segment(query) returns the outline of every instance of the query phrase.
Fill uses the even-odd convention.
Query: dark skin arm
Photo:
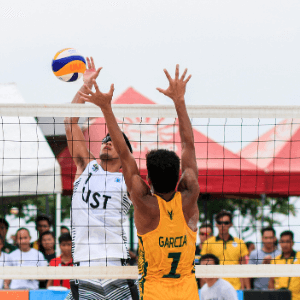
[[[153,221],[149,216],[153,216],[157,217],[158,207],[156,197],[152,196],[149,188],[140,176],[137,164],[133,156],[127,146],[122,133],[118,125],[112,110],[111,103],[114,89],[114,85],[112,84],[108,93],[102,93],[99,88],[95,80],[93,82],[96,92],[94,93],[86,86],[88,90],[88,94],[81,92],[80,93],[84,101],[91,102],[100,107],[102,111],[114,146],[121,160],[123,173],[130,198],[135,208],[135,222],[137,229],[140,234],[144,234],[147,229],[151,228]]]
[[[79,117],[65,118],[64,119],[67,140],[69,151],[72,157],[77,168],[76,178],[80,176],[89,162],[95,158],[89,151],[86,145],[85,139],[81,129],[78,123]],[[93,58],[87,58],[88,68],[84,74],[83,78],[85,85],[82,86],[73,99],[72,103],[80,103],[84,104],[86,102],[80,97],[80,92],[87,92],[87,86],[92,88],[92,80],[98,77],[101,67],[96,71],[94,63]]]
[[[182,192],[183,208],[185,218],[189,226],[192,230],[197,231],[197,223],[199,215],[197,201],[200,190],[198,182],[198,171],[195,152],[193,130],[187,111],[184,98],[187,82],[191,79],[191,74],[185,79],[187,68],[179,79],[179,66],[177,64],[174,79],[171,78],[167,70],[164,70],[165,73],[169,82],[169,87],[165,90],[159,88],[156,89],[173,100],[178,117],[182,151],[181,152],[181,165],[182,175],[178,187],[178,191]]]
[[[105,94],[100,92],[95,80],[93,80],[96,92],[94,93],[89,89],[88,94],[80,93],[85,101],[92,102],[101,108],[104,116],[115,148],[121,160],[124,176],[128,191],[135,208],[135,222],[139,234],[144,234],[155,229],[159,221],[159,210],[156,197],[151,195],[150,189],[145,183],[140,176],[136,162],[128,148],[116,120],[111,107],[111,103],[114,87],[112,84],[109,92]],[[183,175],[179,185],[179,189],[183,194],[183,206],[185,217],[190,228],[196,231],[196,225],[198,218],[197,200],[199,192],[199,188],[197,180],[197,170],[196,159],[191,159],[191,155],[195,155],[195,150],[193,144],[193,135],[190,121],[187,115],[184,99],[185,88],[190,76],[184,81],[187,69],[179,80],[179,67],[177,66],[174,80],[165,72],[169,80],[170,85],[167,90],[157,89],[171,98],[174,102],[179,118],[180,128],[180,132],[182,140],[182,165]],[[192,207],[187,206],[192,202]]]

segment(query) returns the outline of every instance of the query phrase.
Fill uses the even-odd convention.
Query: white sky
[[[85,56],[93,56],[97,67],[104,67],[98,81],[101,89],[108,90],[111,83],[115,83],[115,96],[119,95],[130,86],[157,103],[172,104],[169,100],[156,91],[156,87],[167,88],[167,81],[162,70],[166,67],[173,75],[176,63],[180,64],[182,71],[186,66],[193,76],[187,87],[187,104],[216,105],[299,105],[300,98],[300,1],[296,0],[283,1],[273,0],[179,0],[117,0],[113,1],[101,0],[82,1],[78,0],[27,1],[17,0],[2,0],[0,6],[0,83],[16,82],[27,103],[69,103],[82,82],[64,83],[55,78],[51,69],[52,59],[57,51],[67,47],[74,47]],[[225,146],[236,152],[240,147],[240,131],[235,139],[232,134],[232,143]],[[224,131],[221,127],[219,134],[210,127],[210,136],[219,142],[224,141]],[[252,135],[245,136],[245,141],[257,138],[257,128]]]
[[[104,66],[103,71],[99,78],[100,87],[107,90],[111,83],[115,84],[117,96],[130,86],[158,103],[171,103],[154,89],[158,86],[164,88],[168,84],[161,69],[166,68],[173,72],[176,63],[188,68],[193,77],[188,85],[187,98],[188,104],[239,105],[249,104],[258,105],[295,105],[299,103],[300,97],[299,77],[300,73],[300,1],[254,0],[250,1],[230,0],[193,0],[185,1],[171,0],[83,1],[78,0],[50,1],[40,1],[2,0],[0,6],[0,17],[1,63],[0,82],[16,82],[27,102],[38,103],[69,103],[82,82],[73,84],[61,82],[52,74],[51,63],[56,52],[66,47],[74,47],[85,56],[94,56],[97,66]]]

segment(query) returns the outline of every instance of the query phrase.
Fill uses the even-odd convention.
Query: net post
[[[59,239],[60,234],[61,220],[61,193],[57,193],[56,196],[56,231],[56,255],[59,256],[60,256],[61,252],[60,254]]]

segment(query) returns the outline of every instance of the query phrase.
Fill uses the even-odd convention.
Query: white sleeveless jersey
[[[123,174],[118,172],[111,173],[103,170],[96,160],[92,160],[87,166],[79,178],[74,183],[71,214],[72,223],[72,243],[73,261],[76,262],[107,258],[117,258],[128,259],[127,239],[124,230],[124,224],[126,215],[130,207],[131,203],[127,195],[127,190]]]

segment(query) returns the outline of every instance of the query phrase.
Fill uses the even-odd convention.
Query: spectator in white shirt
[[[2,251],[4,247],[5,242],[4,238],[0,235],[0,267],[2,267],[8,265],[9,257],[8,259],[8,254]],[[1,278],[0,281],[0,289],[3,289],[4,282]]]
[[[200,291],[201,300],[238,300],[237,296],[237,292],[229,282],[223,279],[213,278],[204,278],[205,283],[206,282],[203,286]],[[219,260],[215,255],[211,254],[204,254],[200,259],[200,265],[219,265]]]
[[[47,262],[44,257],[42,253],[30,247],[30,240],[31,238],[28,229],[24,228],[19,228],[16,234],[17,243],[20,248],[9,254],[9,266],[47,266]],[[39,280],[29,280],[23,279],[21,280],[4,280],[4,288],[6,289],[10,288],[11,289],[39,289]]]

